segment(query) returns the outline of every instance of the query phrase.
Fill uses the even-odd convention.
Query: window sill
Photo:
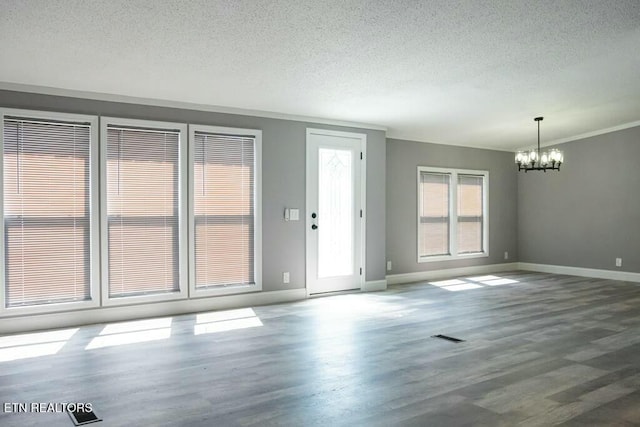
[[[229,295],[246,293],[262,291],[262,286],[259,284],[254,284],[250,285],[232,285],[215,287],[201,288],[192,289],[190,295],[191,298],[211,297],[214,296]]]
[[[187,299],[186,290],[182,291],[177,291],[165,293],[151,294],[147,294],[124,296],[110,297],[107,295],[103,295],[103,307],[107,307],[136,304],[173,301]]]
[[[0,317],[6,317],[32,315],[45,314],[63,312],[70,312],[78,310],[84,310],[99,307],[99,301],[95,300],[68,302],[63,302],[43,304],[0,308]]]
[[[481,253],[462,254],[454,255],[447,255],[424,257],[418,257],[417,263],[425,263],[443,261],[448,261],[468,259],[479,258],[484,258],[489,256],[488,252],[483,252]]]

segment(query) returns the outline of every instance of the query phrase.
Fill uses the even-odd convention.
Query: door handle
[[[312,224],[311,228],[314,230],[318,229],[318,226],[316,224]]]

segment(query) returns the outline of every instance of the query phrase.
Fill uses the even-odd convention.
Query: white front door
[[[358,289],[362,287],[364,275],[364,237],[363,186],[365,167],[364,153],[366,144],[366,135],[361,134],[313,129],[307,129],[306,200],[305,222],[306,228],[306,264],[307,294],[313,294]]]

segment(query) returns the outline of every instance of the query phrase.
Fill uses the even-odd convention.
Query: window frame
[[[0,229],[0,279],[0,317],[60,312],[67,312],[84,309],[101,307],[100,281],[100,266],[99,201],[100,197],[99,192],[99,120],[98,116],[90,115],[74,114],[22,109],[0,108],[0,211],[3,217],[3,223]],[[6,116],[45,121],[55,121],[73,123],[85,123],[90,126],[89,167],[89,236],[90,240],[89,251],[89,257],[90,299],[86,301],[73,301],[15,307],[6,307],[5,276],[5,253],[6,255],[4,216],[4,122]]]
[[[100,121],[100,205],[102,280],[101,284],[102,302],[103,307],[127,305],[145,303],[180,300],[188,298],[188,288],[186,284],[188,279],[187,228],[185,219],[187,217],[187,148],[188,125],[184,123],[144,120],[101,116]],[[107,190],[107,161],[108,129],[110,125],[140,128],[154,130],[176,130],[179,135],[178,160],[179,169],[178,174],[178,233],[179,237],[177,259],[179,271],[178,291],[167,293],[113,297],[109,297],[109,268]]]
[[[189,124],[188,128],[189,136],[189,143],[187,168],[188,172],[188,216],[189,238],[189,298],[197,298],[245,293],[262,291],[262,131],[257,129],[248,129],[229,127]],[[254,230],[254,271],[255,285],[233,285],[200,289],[196,288],[195,249],[194,183],[195,137],[196,132],[225,134],[239,136],[244,136],[254,138]]]
[[[489,172],[485,170],[480,170],[434,167],[425,166],[417,166],[416,209],[417,217],[416,240],[417,262],[420,263],[489,257],[489,210],[488,206],[489,182]],[[443,255],[421,256],[420,251],[421,242],[420,233],[420,195],[421,173],[429,173],[446,174],[450,176],[449,197],[449,247],[450,253]],[[483,220],[482,230],[483,234],[482,241],[482,252],[466,253],[458,253],[458,214],[457,210],[459,175],[483,176],[483,193],[482,198],[483,208],[482,215]]]

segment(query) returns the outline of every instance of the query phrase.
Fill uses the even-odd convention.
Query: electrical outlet
[[[504,254],[504,259],[507,260],[509,259],[509,256],[508,251],[505,251]]]
[[[622,258],[616,258],[615,263],[616,263],[616,267],[621,267],[622,265]]]
[[[387,265],[386,267],[387,271],[391,271],[392,269],[392,261],[387,261]]]
[[[288,272],[283,272],[283,283],[286,284],[290,283],[290,273]]]

